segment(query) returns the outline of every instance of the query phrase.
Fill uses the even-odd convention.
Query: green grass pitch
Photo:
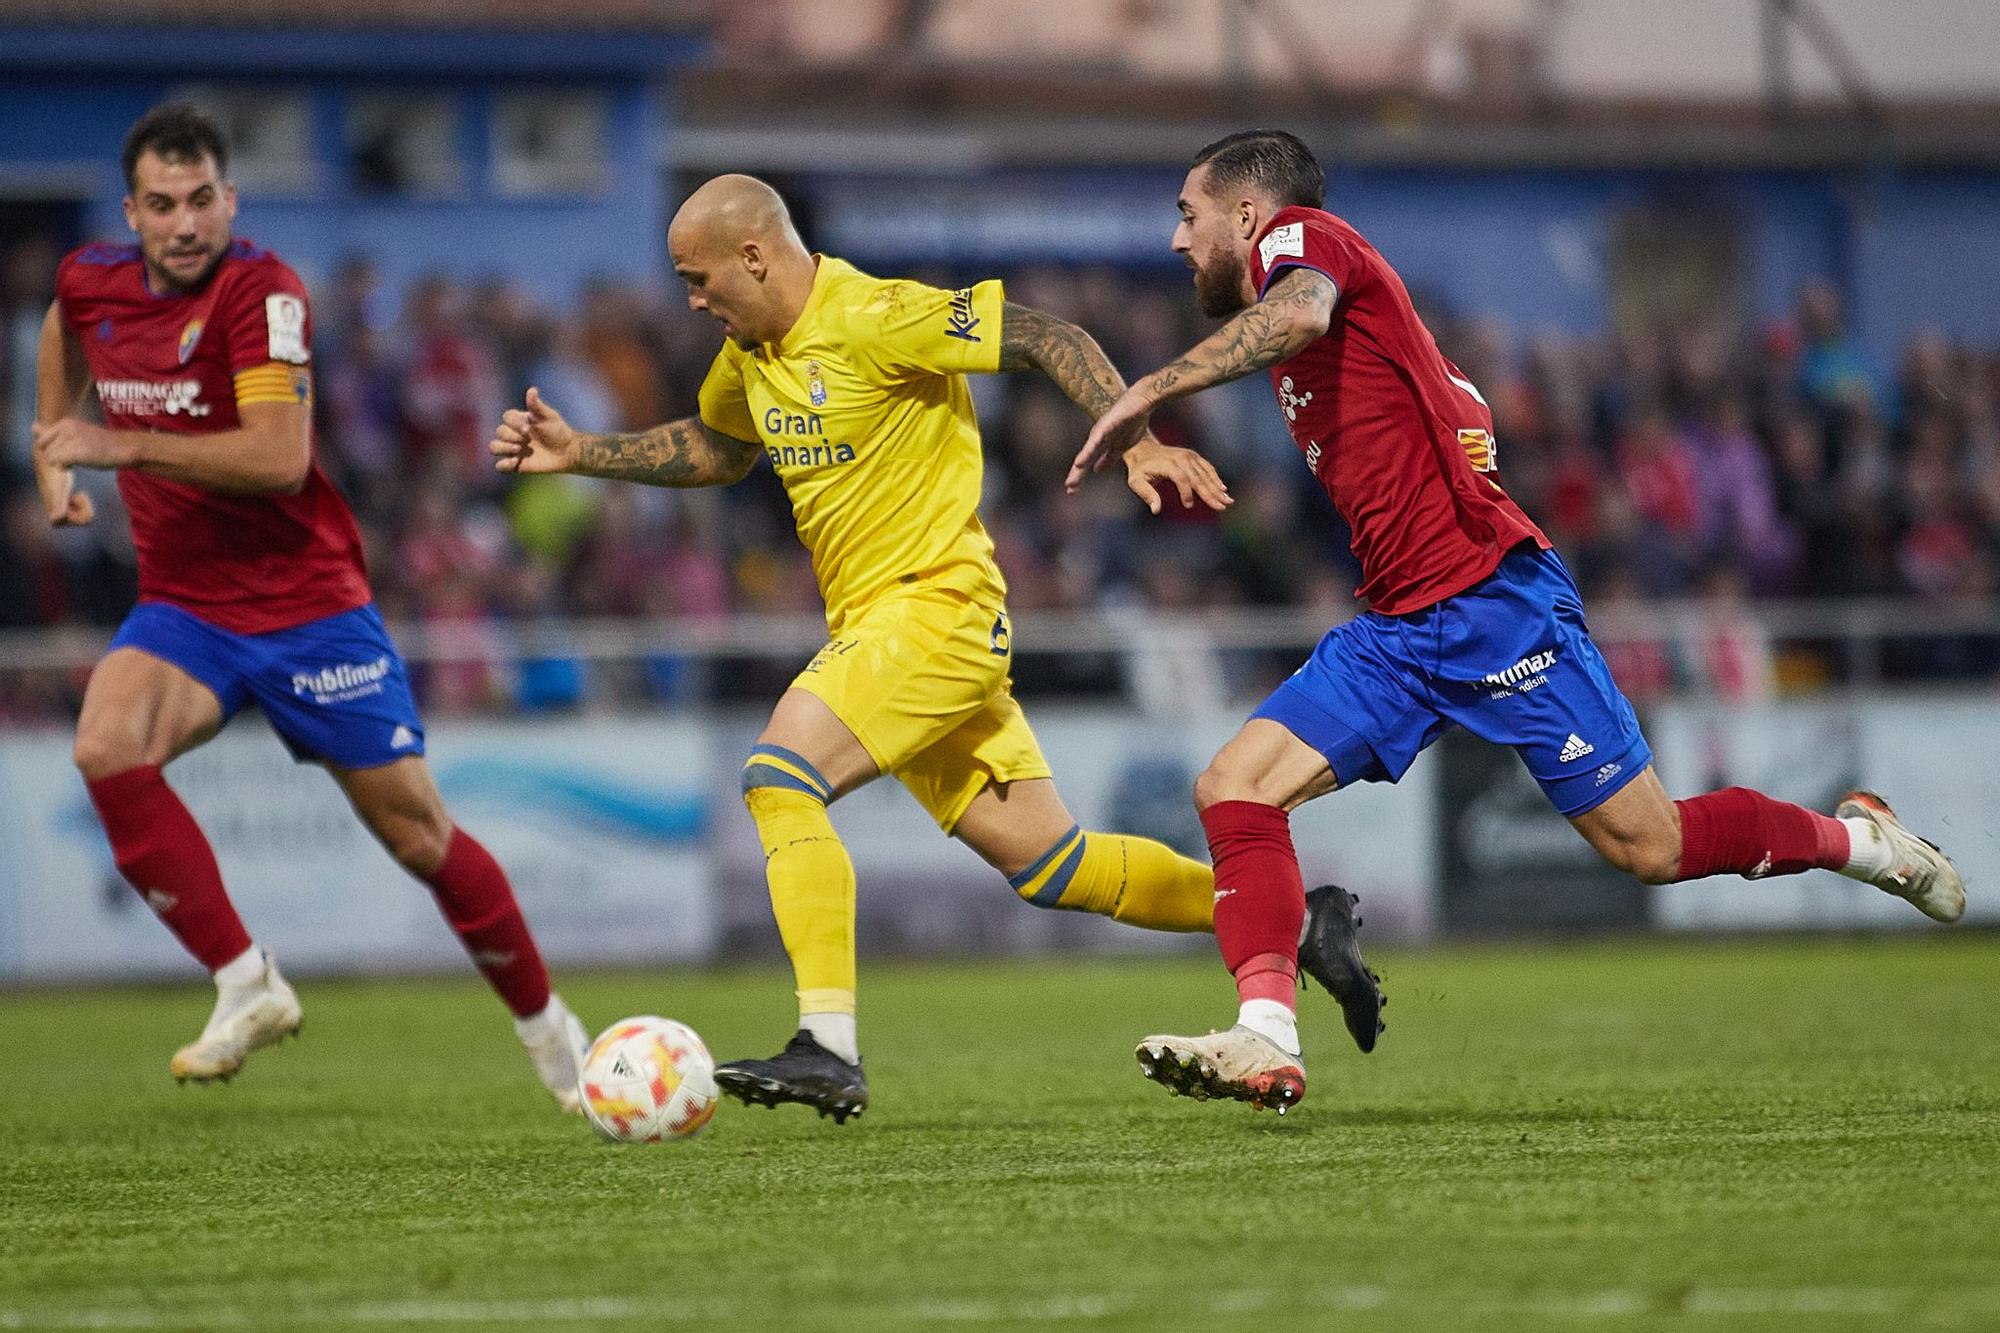
[[[1228,982],[1212,958],[866,966],[862,1019],[874,1105],[842,1129],[803,1111],[723,1106],[708,1136],[683,1146],[610,1147],[547,1105],[497,1006],[474,979],[304,982],[304,1039],[258,1055],[231,1086],[176,1087],[165,1062],[206,1016],[205,987],[12,993],[0,1007],[0,1328],[185,1329],[1188,1327],[1392,1329],[1814,1329],[2000,1328],[2000,936],[1942,933],[1924,938],[1586,944],[1443,949],[1387,956],[1390,1030],[1372,1058],[1353,1051],[1324,995],[1304,996],[1310,1095],[1290,1117],[1171,1098],[1138,1075],[1130,1048],[1150,1030],[1202,1029],[1230,1015]],[[759,969],[569,977],[564,991],[590,1025],[649,1010],[691,1021],[721,1056],[770,1053],[791,1031],[789,977]]]

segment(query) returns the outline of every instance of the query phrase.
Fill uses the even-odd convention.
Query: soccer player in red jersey
[[[1590,639],[1576,587],[1546,538],[1500,487],[1492,415],[1477,389],[1438,349],[1394,270],[1351,225],[1322,209],[1325,177],[1307,147],[1288,132],[1259,130],[1232,135],[1201,150],[1183,184],[1173,247],[1191,267],[1200,308],[1228,323],[1172,363],[1137,381],[1098,421],[1068,474],[1069,490],[1133,443],[1159,404],[1266,368],[1298,449],[1352,529],[1368,610],[1327,633],[1306,664],[1266,700],[1198,778],[1194,797],[1211,846],[1216,881],[1215,934],[1240,996],[1238,1025],[1204,1037],[1149,1036],[1138,1049],[1143,1071],[1179,1094],[1232,1097],[1284,1109],[1305,1092],[1293,1006],[1297,947],[1307,904],[1288,826],[1289,811],[1345,782],[1398,780],[1420,752],[1453,723],[1515,749],[1551,801],[1609,863],[1653,885],[1733,871],[1751,879],[1824,867],[1876,885],[1946,923],[1964,912],[1963,880],[1939,849],[1909,832],[1878,796],[1851,792],[1830,818],[1740,787],[1674,802],[1665,793],[1634,715]]]
[[[404,867],[430,887],[446,919],[509,1009],[542,1081],[572,1111],[585,1034],[550,982],[504,872],[478,842],[452,823],[424,759],[424,735],[401,659],[373,605],[352,514],[312,459],[309,305],[299,278],[275,256],[231,235],[237,196],[226,178],[227,144],[214,124],[187,106],[161,106],[135,124],[124,143],[125,213],[138,245],[88,244],[63,260],[39,345],[35,473],[52,524],[90,523],[93,505],[72,483],[75,467],[116,469],[139,560],[140,599],[90,677],[74,753],[122,874],[215,979],[219,999],[202,1034],[172,1058],[174,1076],[202,1081],[233,1076],[250,1052],[298,1031],[301,1006],[269,955],[254,944],[228,898],[210,843],[162,775],[163,765],[207,740],[253,698],[298,760],[325,765],[369,829]],[[85,392],[94,385],[104,425],[77,416]]]

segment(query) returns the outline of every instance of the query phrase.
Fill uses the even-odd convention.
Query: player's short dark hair
[[[1326,189],[1324,172],[1308,147],[1297,136],[1279,129],[1256,129],[1229,135],[1202,148],[1191,165],[1209,167],[1207,185],[1211,194],[1246,186],[1263,193],[1280,206],[1323,207]]]
[[[225,134],[213,119],[187,103],[167,103],[152,108],[135,123],[128,132],[123,146],[122,165],[128,189],[136,188],[135,172],[138,159],[149,150],[168,162],[197,163],[205,156],[213,158],[219,175],[227,176],[229,150]]]

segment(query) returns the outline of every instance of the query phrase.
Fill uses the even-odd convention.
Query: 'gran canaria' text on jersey
[[[846,442],[831,443],[825,439],[822,418],[816,413],[789,413],[772,406],[764,412],[762,434],[767,437],[802,436],[802,443],[795,444],[766,438],[765,445],[774,466],[815,466],[850,463],[856,456],[854,449]]]

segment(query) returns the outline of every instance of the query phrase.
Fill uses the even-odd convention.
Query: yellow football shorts
[[[792,683],[822,700],[857,737],[881,770],[897,778],[948,833],[984,785],[1053,776],[1010,689],[1011,630],[1005,611],[946,590],[924,589],[887,595],[848,620]]]

